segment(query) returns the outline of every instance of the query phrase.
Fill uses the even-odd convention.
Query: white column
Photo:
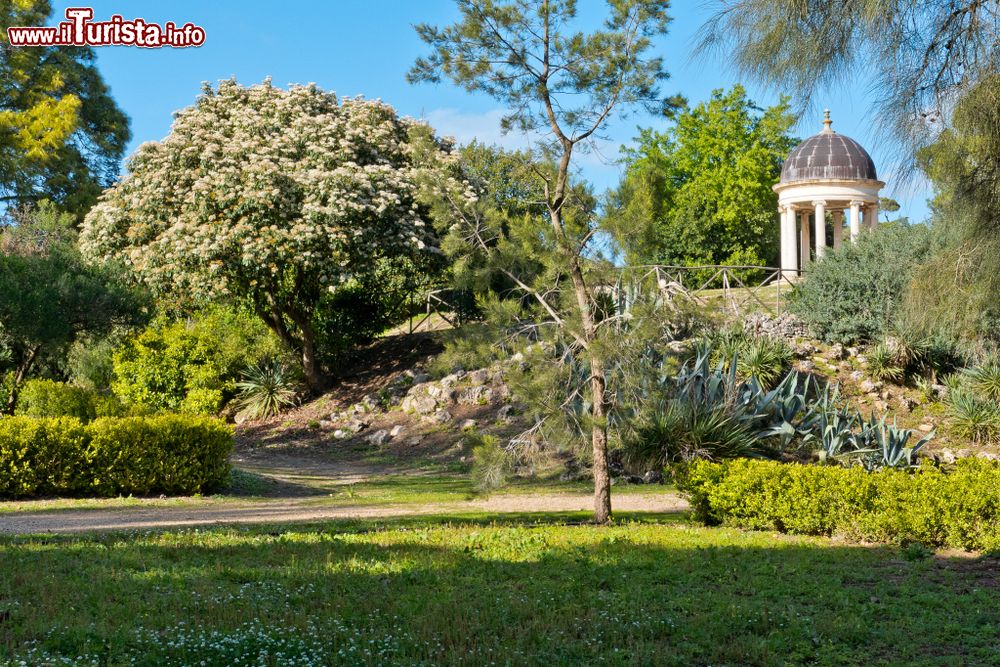
[[[795,211],[791,206],[779,206],[780,216],[780,267],[785,278],[791,278],[797,275],[798,265]]]
[[[825,256],[826,246],[826,227],[825,208],[826,202],[822,200],[812,202],[815,209],[815,222],[814,220],[815,234],[816,258],[818,260]]]
[[[843,230],[843,210],[839,209],[832,211],[833,231],[833,248],[841,248]]]
[[[865,213],[867,226],[869,230],[876,230],[878,223],[879,207],[877,203],[869,206]]]
[[[853,243],[856,240],[860,233],[861,226],[860,213],[860,208],[863,202],[859,201],[850,201],[850,237]]]
[[[810,262],[810,247],[809,214],[807,210],[804,210],[799,213],[800,219],[800,271],[805,271]]]

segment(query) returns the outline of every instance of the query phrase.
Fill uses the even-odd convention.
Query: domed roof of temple
[[[781,184],[820,179],[847,181],[877,181],[877,176],[874,162],[866,150],[853,139],[832,131],[829,110],[825,110],[824,130],[799,144],[789,155],[783,165],[780,180]]]

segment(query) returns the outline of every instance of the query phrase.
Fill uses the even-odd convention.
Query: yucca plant
[[[989,443],[1000,439],[1000,405],[995,401],[979,396],[966,390],[949,391],[947,402],[950,421],[956,433],[973,441],[980,444]]]
[[[741,417],[740,412],[719,404],[713,405],[681,399],[674,399],[653,410],[637,423],[623,442],[624,461],[634,469],[661,467],[669,463],[701,458],[710,460],[760,455],[757,449],[758,438]]]
[[[783,341],[766,336],[761,336],[749,340],[741,349],[739,358],[738,369],[742,376],[755,378],[763,388],[770,388],[782,377],[791,365],[792,351]]]
[[[888,381],[898,383],[904,379],[904,368],[897,359],[896,350],[884,343],[879,343],[871,348],[867,354],[869,370],[872,377],[877,380]]]
[[[298,384],[289,369],[277,359],[271,359],[248,367],[243,373],[243,379],[235,384],[240,392],[235,403],[240,415],[249,419],[262,419],[271,417],[296,404]]]
[[[970,388],[978,394],[994,401],[1000,401],[1000,359],[993,357],[980,365],[965,371]]]

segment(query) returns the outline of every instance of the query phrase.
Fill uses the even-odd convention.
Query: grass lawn
[[[419,475],[407,474],[377,476],[370,480],[347,484],[331,482],[327,479],[303,477],[297,480],[299,497],[306,503],[333,507],[356,507],[373,505],[414,506],[462,502],[482,496],[475,489],[468,475],[434,474]],[[53,512],[58,511],[145,508],[194,508],[286,498],[270,479],[251,472],[234,470],[230,486],[215,494],[177,497],[58,498],[38,500],[0,500],[0,517],[26,512]],[[515,480],[494,495],[537,495],[566,493],[591,494],[593,488],[590,482],[567,482],[543,479],[539,480]],[[669,485],[616,485],[614,491],[615,495],[647,494],[675,490]]]
[[[682,516],[628,517],[616,527],[599,528],[580,523],[582,515],[512,516],[498,524],[481,517],[426,517],[384,522],[341,522],[277,529],[221,529],[79,537],[0,538],[0,662],[24,660],[27,664],[262,665],[508,664],[823,665],[996,665],[1000,648],[996,561],[903,554],[898,548],[849,546],[828,541],[692,526]]]

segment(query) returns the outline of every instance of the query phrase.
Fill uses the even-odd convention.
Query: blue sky
[[[443,24],[455,20],[457,13],[451,0],[301,0],[294,2],[219,0],[94,0],[86,5],[94,7],[94,20],[103,20],[116,13],[161,24],[171,20],[180,25],[189,21],[206,28],[207,38],[203,47],[188,49],[97,48],[99,66],[120,105],[132,119],[133,140],[129,153],[143,141],[160,139],[168,133],[173,111],[192,104],[203,83],[236,76],[242,83],[255,83],[270,75],[275,84],[316,83],[339,94],[383,99],[406,115],[424,118],[441,133],[466,141],[474,138],[511,147],[524,146],[523,137],[500,134],[498,122],[503,110],[490,98],[471,95],[449,84],[410,86],[404,75],[416,57],[426,52],[411,26],[420,22]],[[923,183],[898,183],[889,172],[892,149],[878,133],[864,82],[858,82],[857,87],[829,90],[813,101],[795,131],[802,138],[819,131],[822,108],[830,107],[836,130],[858,140],[870,151],[888,188],[883,192],[903,204],[902,212],[916,221],[926,217],[928,191]],[[663,94],[683,93],[693,104],[706,99],[714,88],[729,87],[740,80],[723,59],[691,59],[696,32],[711,11],[703,0],[674,0],[672,31],[657,46],[672,77],[663,85]],[[617,183],[621,168],[615,163],[618,145],[631,141],[637,126],[666,127],[664,119],[638,114],[609,127],[609,141],[599,153],[585,158],[582,174],[600,191]],[[762,106],[774,102],[778,94],[747,84],[750,96]],[[54,21],[62,19],[65,8],[85,3],[54,1]],[[600,16],[600,2],[585,0],[580,4],[588,15]]]

